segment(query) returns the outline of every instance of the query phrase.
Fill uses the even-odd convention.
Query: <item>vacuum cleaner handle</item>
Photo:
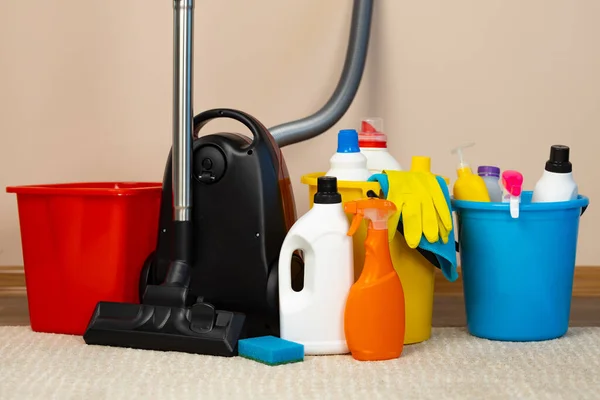
[[[267,142],[272,141],[273,145],[276,146],[275,142],[268,130],[262,123],[252,116],[239,110],[224,108],[217,108],[215,109],[207,110],[195,116],[193,121],[194,129],[194,138],[197,138],[199,132],[206,124],[215,119],[220,118],[229,118],[238,121],[247,127],[252,132],[253,138],[253,142],[247,147],[251,148],[256,146],[260,142]]]

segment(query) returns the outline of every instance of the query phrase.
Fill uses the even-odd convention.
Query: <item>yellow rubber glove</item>
[[[386,198],[396,204],[397,210],[390,218],[389,225],[390,241],[393,237],[401,217],[404,228],[404,236],[409,247],[413,249],[417,247],[423,235],[431,243],[437,242],[441,238],[443,243],[447,243],[452,224],[452,217],[443,193],[435,175],[429,172],[415,171],[383,171],[388,177],[389,190]]]
[[[440,237],[441,238],[443,243],[446,244],[447,243],[449,239],[452,226],[451,224],[449,229],[446,224],[446,220],[442,220],[438,212],[438,225],[439,229]],[[448,209],[449,218],[451,219],[452,217],[450,210]]]

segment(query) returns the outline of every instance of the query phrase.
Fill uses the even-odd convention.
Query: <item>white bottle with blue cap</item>
[[[337,151],[330,159],[330,168],[326,175],[336,177],[338,181],[367,181],[371,174],[367,167],[367,159],[365,155],[360,152],[358,137],[358,132],[353,129],[345,129],[338,132],[338,144]]]

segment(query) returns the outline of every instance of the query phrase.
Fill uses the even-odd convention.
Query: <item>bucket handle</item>
[[[589,204],[588,204],[584,206],[583,206],[581,211],[580,216],[582,216],[588,208]],[[456,252],[460,252],[460,247],[459,242],[455,240],[455,248]]]

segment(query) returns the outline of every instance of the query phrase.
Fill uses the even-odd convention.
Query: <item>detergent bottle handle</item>
[[[290,231],[284,241],[280,251],[278,266],[278,280],[280,305],[286,297],[296,296],[309,291],[311,288],[311,278],[313,274],[315,260],[313,247],[310,241],[299,232]],[[298,292],[294,291],[292,287],[291,270],[293,253],[297,250],[302,250],[304,254],[304,285],[302,290]]]
[[[193,135],[194,139],[198,137],[198,133],[206,124],[215,119],[222,118],[227,118],[235,120],[246,126],[252,132],[253,138],[253,142],[247,147],[250,148],[255,147],[259,142],[266,141],[272,141],[273,148],[278,148],[272,136],[264,125],[254,117],[244,112],[237,110],[225,108],[217,108],[215,109],[207,110],[195,116],[193,120]]]

